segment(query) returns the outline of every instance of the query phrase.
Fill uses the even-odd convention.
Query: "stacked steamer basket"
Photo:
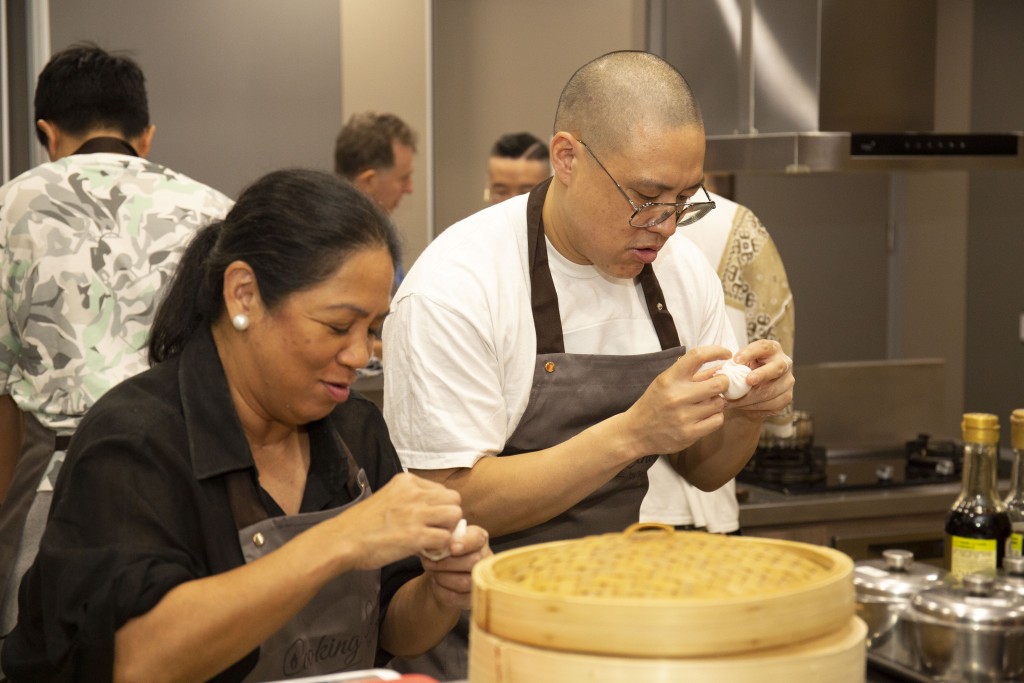
[[[567,681],[731,683],[810,681],[817,683],[864,683],[866,626],[856,615],[851,558],[829,548],[778,540],[675,532],[666,526],[638,525],[621,534],[606,534],[569,541],[540,544],[503,552],[478,563],[473,572],[473,606],[470,642],[469,683],[563,683]]]

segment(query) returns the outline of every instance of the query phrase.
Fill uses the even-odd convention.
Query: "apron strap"
[[[225,473],[225,478],[229,501],[236,526],[238,531],[270,518],[259,496],[253,469],[246,468]],[[358,478],[360,469],[346,444],[332,428],[332,433],[346,460],[347,470],[346,488],[353,500],[357,500],[363,491]]]
[[[542,212],[545,198],[552,178],[548,178],[533,189],[530,193],[527,206],[528,250],[531,285],[531,302],[537,337],[537,354],[556,353],[564,353],[564,344],[557,295],[548,265],[546,240],[544,236]]]
[[[661,345],[662,350],[681,346],[677,330],[652,266],[648,262],[643,268],[638,278],[644,294],[648,310]]]
[[[332,431],[336,442],[340,447],[346,457],[347,465],[347,476],[346,487],[353,500],[358,499],[362,493],[363,488],[359,481],[359,473],[361,468],[355,460],[347,445],[337,432]]]
[[[553,178],[549,178],[530,191],[527,207],[527,224],[528,250],[531,285],[531,303],[536,330],[538,355],[565,352],[557,295],[548,263],[547,252],[547,242],[545,238],[542,213],[545,198]],[[641,285],[652,322],[663,350],[681,346],[676,327],[651,264],[645,264],[637,279]]]
[[[111,137],[95,137],[82,144],[73,154],[102,153],[111,153],[124,154],[132,156],[139,156],[137,152],[132,145],[122,139]]]
[[[256,486],[254,470],[248,469],[229,471],[225,476],[229,500],[236,527],[240,531],[245,528],[270,518],[259,497]]]

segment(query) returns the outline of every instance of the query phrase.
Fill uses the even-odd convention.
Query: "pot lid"
[[[1024,627],[1024,596],[999,586],[994,576],[977,574],[964,576],[962,585],[942,585],[924,590],[912,598],[910,609],[915,616],[923,616],[932,620],[953,625],[963,625],[977,627]]]
[[[867,560],[857,562],[854,569],[854,583],[859,601],[866,601],[883,599],[908,600],[922,589],[938,584],[945,574],[944,570],[925,564],[915,564],[913,552],[900,549],[883,550],[882,559]]]

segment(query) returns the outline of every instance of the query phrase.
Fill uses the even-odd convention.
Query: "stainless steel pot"
[[[906,617],[913,631],[919,670],[942,681],[961,681],[967,683],[1006,683],[1024,678],[1024,596],[997,586],[995,576],[975,574],[964,577],[962,585],[945,585],[921,591],[911,601]]]
[[[916,662],[913,636],[903,616],[913,597],[922,590],[940,585],[946,573],[938,568],[922,564],[914,564],[914,554],[908,550],[891,549],[883,551],[882,560],[864,560],[856,563],[853,578],[856,593],[858,614],[868,625],[867,647],[873,653],[902,665],[912,667]]]
[[[1020,556],[1006,556],[1003,560],[1003,566],[999,573],[996,582],[998,586],[1018,593],[1024,595],[1024,557]]]

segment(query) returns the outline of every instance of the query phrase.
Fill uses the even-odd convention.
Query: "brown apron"
[[[372,668],[375,660],[379,625],[380,570],[346,572],[326,584],[300,612],[260,646],[258,663],[243,681],[249,682],[269,681]],[[252,470],[240,470],[227,474],[227,489],[242,551],[247,564],[276,550],[300,533],[366,499],[371,493],[367,478],[344,446],[349,468],[348,487],[355,500],[347,505],[318,512],[269,517],[259,498]]]
[[[537,337],[537,354],[530,395],[524,413],[500,457],[545,449],[563,442],[591,426],[626,410],[640,397],[654,379],[685,353],[653,269],[647,263],[638,277],[662,351],[635,355],[566,354],[557,297],[549,267],[541,213],[551,179],[531,190],[527,208],[528,251],[531,279],[531,301]],[[495,552],[531,544],[620,531],[639,520],[639,511],[648,486],[647,472],[658,456],[649,454],[624,467],[616,476],[564,513],[535,527],[492,539],[490,545]],[[467,677],[468,617],[465,613],[450,635],[426,655],[401,664],[399,670],[422,672],[444,681]]]

